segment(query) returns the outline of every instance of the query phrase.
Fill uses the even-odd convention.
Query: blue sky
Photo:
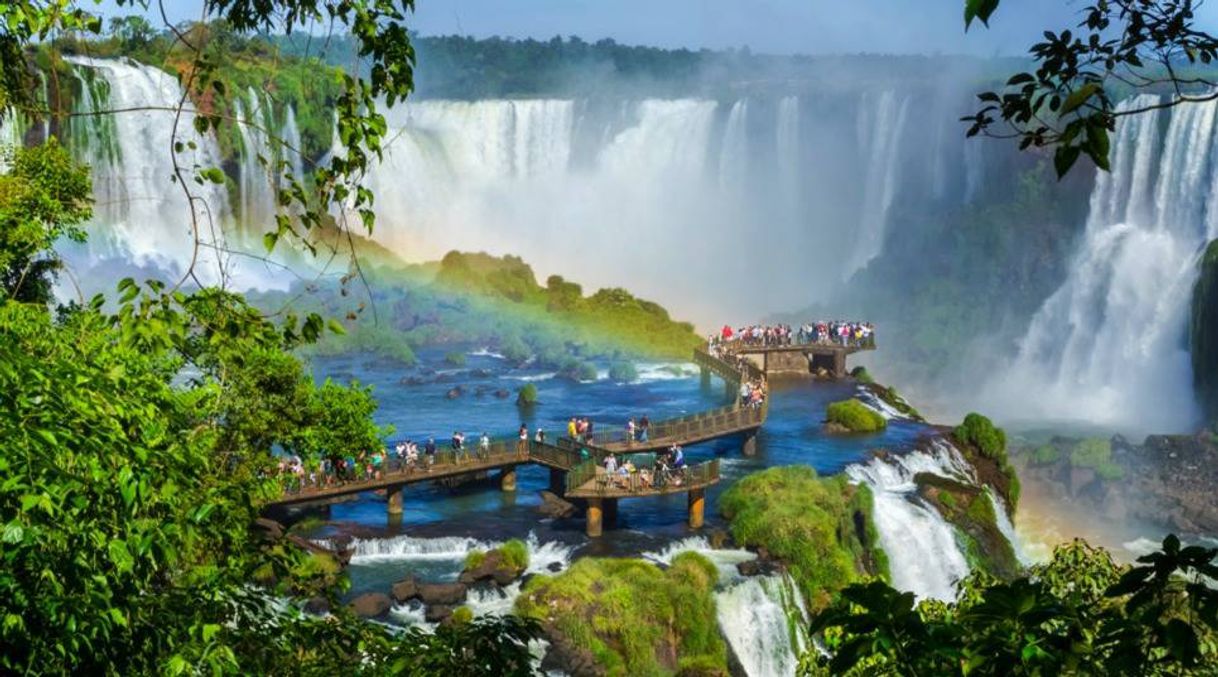
[[[1076,25],[1079,13],[1088,3],[1081,0],[1004,0],[988,30],[977,24],[966,35],[962,21],[962,0],[417,0],[417,10],[411,27],[424,34],[466,34],[480,37],[495,36],[549,38],[558,35],[577,35],[591,41],[606,37],[625,43],[665,47],[728,48],[747,46],[757,53],[970,53],[984,56],[1023,54],[1045,29],[1058,30]],[[201,0],[163,0],[172,21],[198,17]],[[1198,10],[1201,27],[1218,31],[1218,2]],[[115,9],[115,0],[104,0],[101,12],[109,15],[132,13]]]

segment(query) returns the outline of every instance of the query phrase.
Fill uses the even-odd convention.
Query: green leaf
[[[1093,82],[1088,82],[1072,92],[1065,100],[1058,115],[1066,115],[1076,110],[1083,105],[1093,96],[1102,90],[1100,84]]]
[[[134,561],[127,547],[126,542],[121,539],[114,539],[108,545],[108,553],[111,561],[120,573],[130,572],[134,566]]]
[[[200,171],[200,176],[208,181],[215,184],[223,184],[225,181],[225,176],[222,170],[215,167],[211,167]]]
[[[1059,179],[1065,176],[1076,161],[1080,153],[1080,148],[1076,146],[1060,146],[1055,150],[1054,161],[1054,165]]]
[[[993,12],[997,9],[1000,0],[966,0],[964,11],[964,18],[967,31],[974,19],[978,19],[988,27],[988,21]]]
[[[276,245],[280,235],[276,232],[269,232],[263,235],[263,243],[265,248],[268,253],[272,251]]]

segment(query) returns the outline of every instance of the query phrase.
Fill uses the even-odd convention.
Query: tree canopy
[[[1099,169],[1109,169],[1110,135],[1118,118],[1183,104],[1211,101],[1218,97],[1218,75],[1207,67],[1218,58],[1218,38],[1196,27],[1195,0],[1098,0],[1079,8],[1080,23],[1059,31],[1045,30],[1043,39],[1028,50],[1037,68],[1012,75],[1002,90],[979,93],[981,108],[973,115],[962,119],[970,124],[968,135],[983,134],[1018,140],[1020,148],[1054,147],[1054,163],[1059,177],[1067,173],[1081,155],[1089,157]],[[987,24],[999,7],[1000,0],[965,0],[964,17],[966,28],[976,20]],[[1163,95],[1163,101],[1118,107],[1120,99],[1141,92]]]

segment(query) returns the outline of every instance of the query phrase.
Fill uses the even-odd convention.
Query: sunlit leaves
[[[1080,157],[1087,157],[1101,170],[1109,169],[1110,137],[1119,116],[1140,114],[1145,110],[1118,110],[1112,97],[1116,91],[1123,96],[1143,89],[1161,95],[1166,85],[1171,92],[1160,107],[1211,100],[1218,96],[1208,74],[1181,71],[1190,62],[1211,63],[1218,54],[1218,38],[1195,28],[1194,4],[1175,0],[1104,0],[1083,8],[1077,30],[1045,31],[1043,41],[1033,44],[1029,51],[1037,69],[1010,77],[1002,90],[978,94],[981,109],[961,120],[968,123],[967,136],[982,134],[1017,139],[1020,150],[1043,147],[1054,148],[1054,165],[1060,177],[1074,167]],[[998,2],[966,0],[965,20],[988,17]]]

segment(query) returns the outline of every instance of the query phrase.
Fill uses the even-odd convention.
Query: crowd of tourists
[[[760,347],[781,347],[797,345],[826,345],[859,346],[868,345],[874,341],[874,326],[867,322],[834,320],[826,321],[808,322],[794,328],[788,324],[757,324],[734,328],[725,324],[719,331],[708,336],[708,345],[712,353],[720,356],[732,352],[735,346]]]
[[[590,418],[574,416],[569,419],[567,426],[567,438],[582,444],[593,444],[596,438],[595,434],[594,423]],[[630,417],[626,422],[623,433],[623,439],[628,444],[648,441],[652,422],[646,414],[638,418]]]
[[[680,487],[688,481],[688,466],[681,446],[675,443],[665,451],[657,452],[653,465],[636,464],[629,456],[620,462],[614,454],[610,453],[603,461],[604,475],[605,481],[620,489],[631,491],[637,491],[655,488]]]
[[[757,409],[755,408],[760,408],[765,402],[768,392],[768,386],[764,376],[751,381],[742,381],[739,392],[739,406]]]

